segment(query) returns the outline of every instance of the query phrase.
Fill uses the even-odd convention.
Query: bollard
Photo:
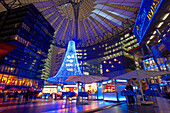
[[[55,96],[55,100],[57,100],[58,95],[56,93]]]
[[[48,95],[44,95],[44,99],[46,99],[46,96]]]
[[[4,95],[3,102],[6,102],[8,97],[8,95]]]
[[[136,98],[136,105],[141,105],[140,97],[137,93]]]
[[[56,100],[56,94],[52,94],[53,100]]]
[[[23,99],[23,95],[20,95],[18,101],[19,104],[22,103]]]
[[[78,105],[80,105],[80,98],[81,97],[77,96],[76,103]]]

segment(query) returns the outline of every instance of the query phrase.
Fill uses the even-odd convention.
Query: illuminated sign
[[[57,88],[57,85],[47,85],[43,87],[53,88]]]
[[[77,85],[64,85],[64,87],[77,87]]]
[[[158,11],[160,7],[160,6],[164,0],[143,0],[138,14],[134,27],[133,32],[135,35],[139,43],[140,44],[144,37],[149,27],[152,22],[152,21],[155,17],[155,16]]]
[[[51,93],[49,94],[53,93],[57,93],[57,88],[51,87],[46,88],[48,87],[44,87],[42,91],[44,93]]]
[[[117,79],[116,78],[116,82],[127,82],[127,80]]]

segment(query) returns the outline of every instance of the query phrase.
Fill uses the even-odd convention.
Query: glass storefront
[[[103,92],[115,92],[115,85],[111,84],[104,84],[103,87]]]
[[[26,78],[10,75],[4,74],[0,74],[0,84],[11,85],[22,86],[26,86],[30,87],[35,86],[33,87],[38,87],[38,81],[36,80]]]

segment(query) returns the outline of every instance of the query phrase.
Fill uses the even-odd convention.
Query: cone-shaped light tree
[[[74,41],[69,41],[69,42],[65,56],[62,64],[58,72],[52,77],[47,80],[48,82],[57,83],[66,83],[65,80],[71,75],[82,75],[82,73],[80,69],[77,57],[75,43]]]

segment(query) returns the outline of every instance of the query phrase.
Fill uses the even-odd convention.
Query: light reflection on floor
[[[29,103],[25,104],[17,105],[11,105],[0,107],[0,111],[2,111],[1,113],[32,113],[73,113],[80,112],[84,111],[91,110],[106,106],[116,104],[116,103],[111,102],[95,101],[84,101],[85,105],[76,105],[76,101],[74,100],[71,102],[69,102],[68,100],[67,105],[65,100],[59,100],[55,101],[51,100],[45,101],[47,100],[36,100],[38,101],[33,101]]]
[[[73,106],[67,105],[68,106],[63,109],[60,109],[54,110],[43,112],[41,113],[72,113],[86,111],[92,110],[102,107],[115,104],[117,103],[109,102],[97,101],[93,101],[87,102],[86,100],[85,104],[86,102],[89,104],[85,105],[81,105],[75,106],[77,105]]]

